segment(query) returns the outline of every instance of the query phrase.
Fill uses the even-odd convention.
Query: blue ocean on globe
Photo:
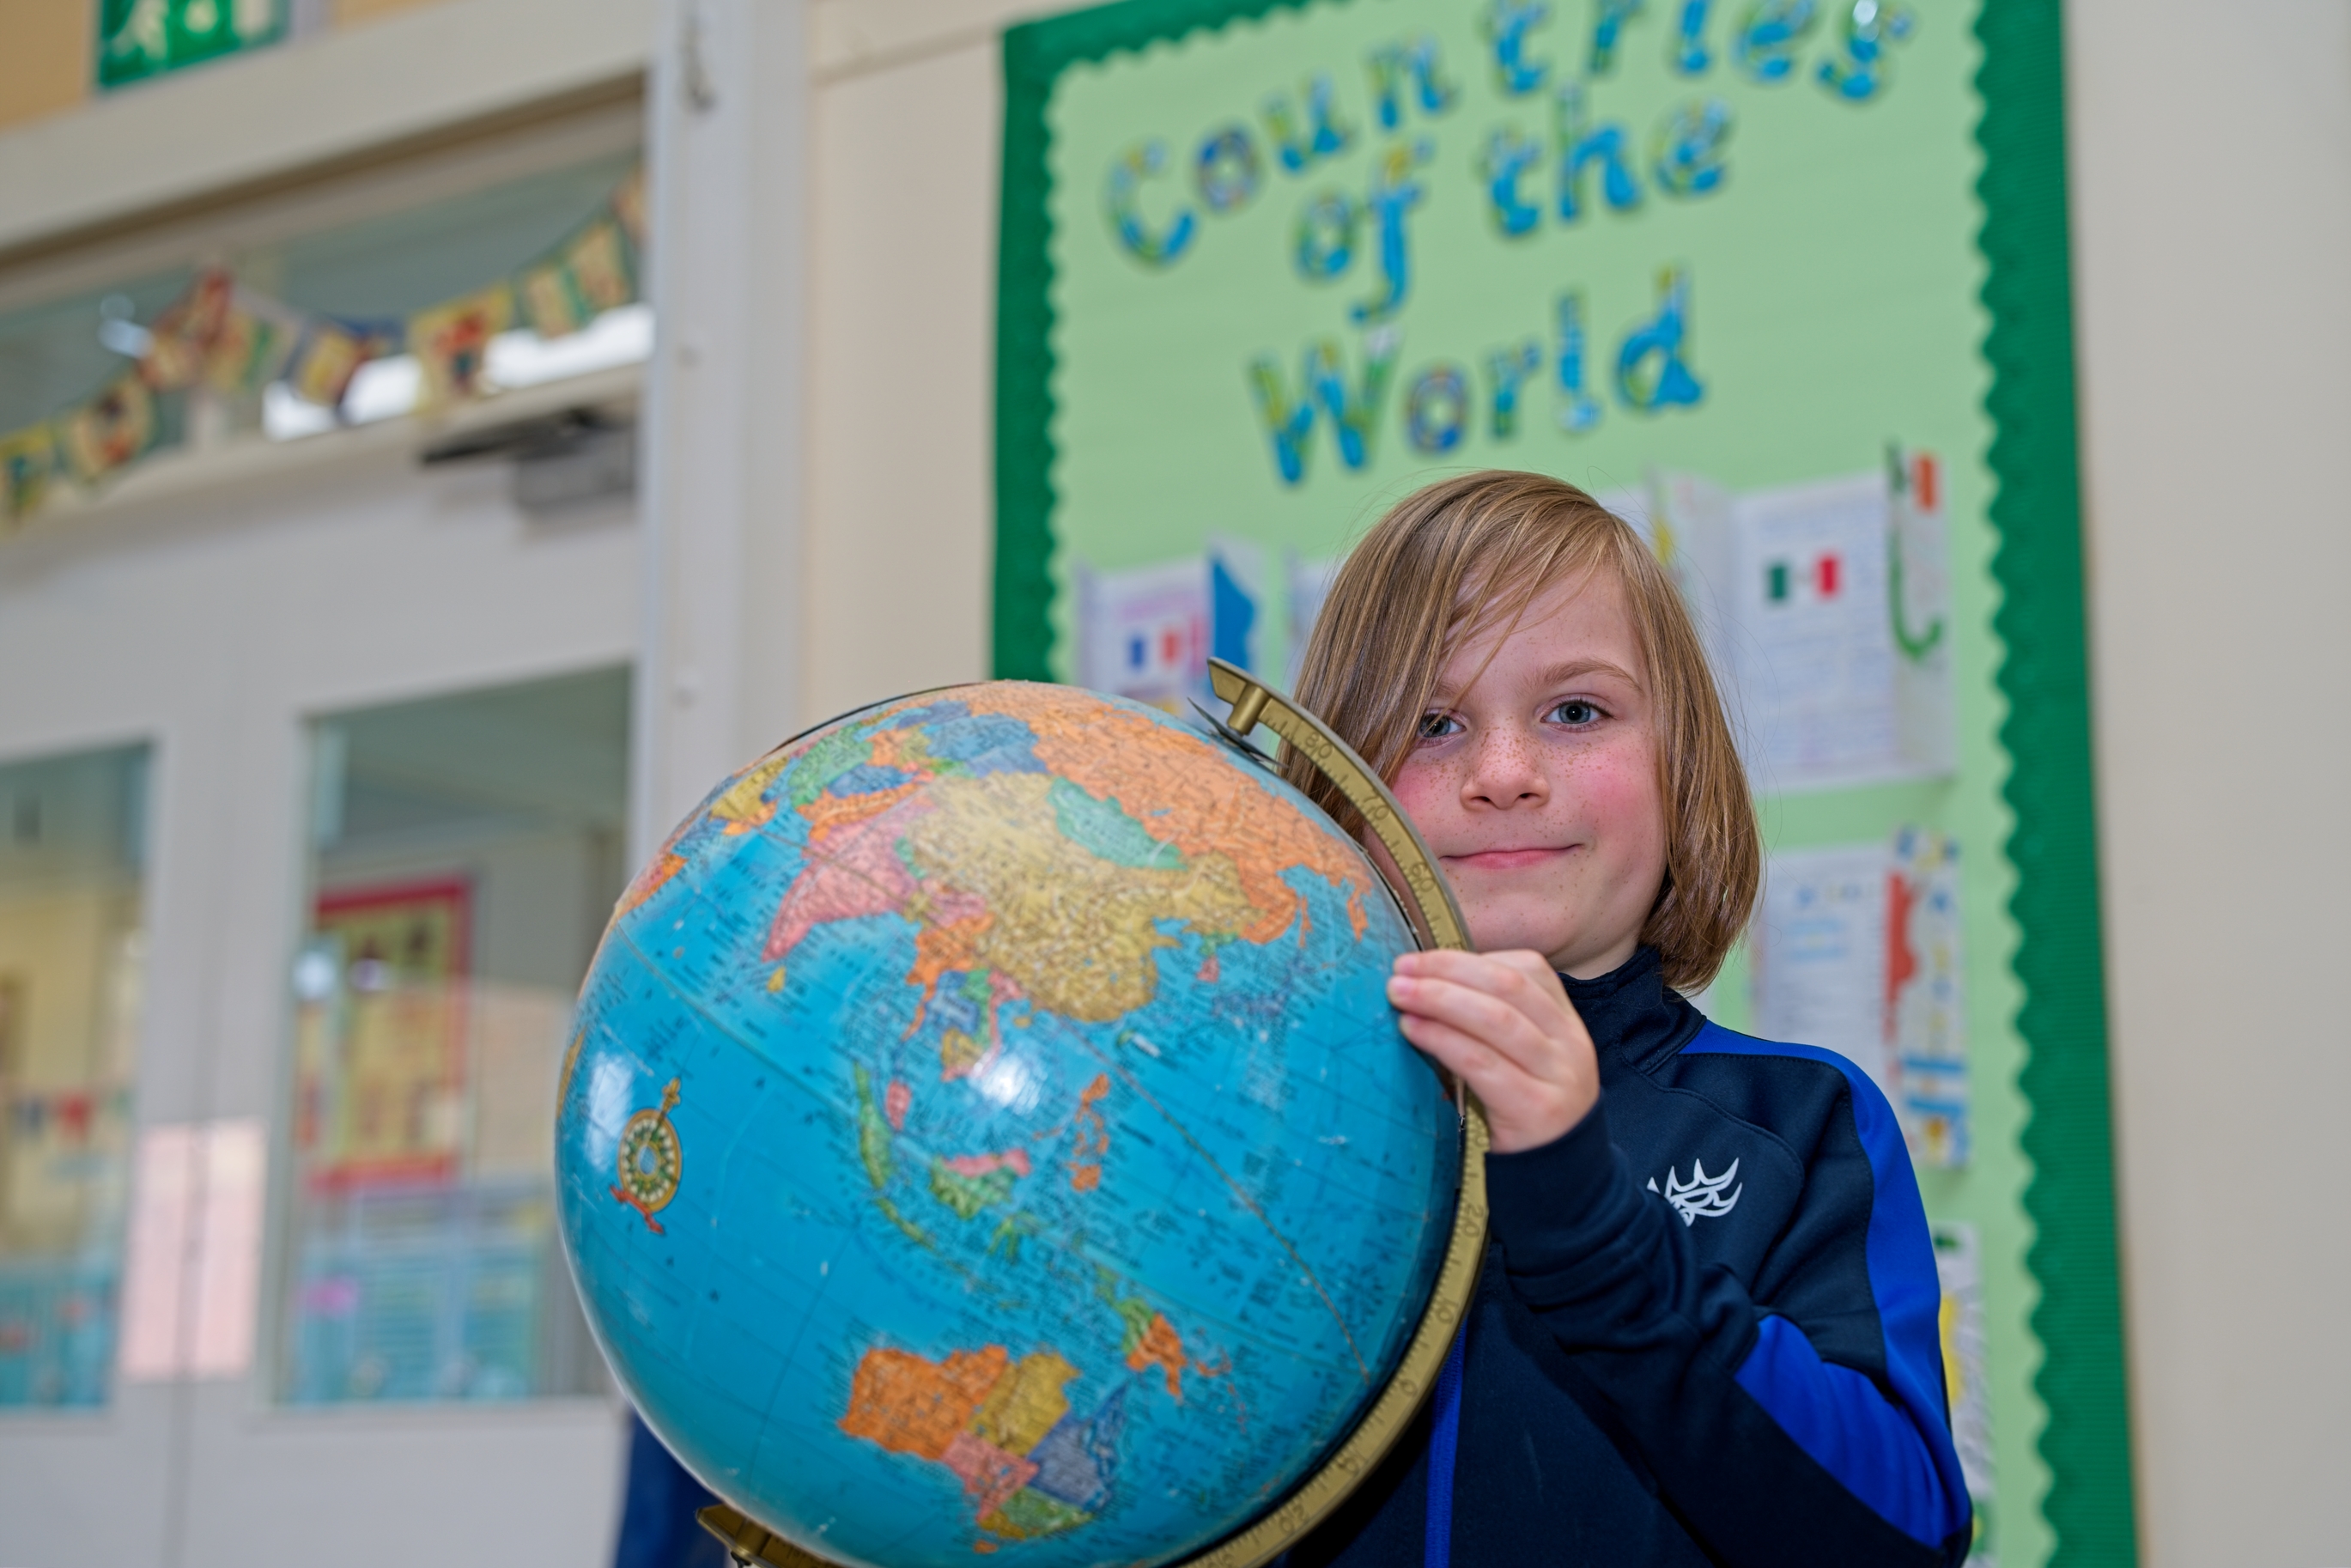
[[[1364,852],[1299,793],[1232,749],[1156,710],[1071,687],[998,682],[917,695],[862,711],[785,747],[719,786],[624,894],[587,979],[561,1082],[557,1150],[561,1232],[589,1318],[618,1379],[654,1431],[695,1472],[756,1522],[831,1561],[890,1568],[1003,1560],[1058,1568],[1180,1562],[1249,1524],[1314,1469],[1367,1409],[1400,1361],[1433,1286],[1453,1221],[1462,1146],[1454,1106],[1397,1029],[1384,982],[1413,934]]]

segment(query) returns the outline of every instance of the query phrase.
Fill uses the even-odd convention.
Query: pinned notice
[[[1957,844],[1946,835],[1906,826],[1886,842],[1790,852],[1771,857],[1754,942],[1754,1016],[1760,1034],[1834,1050],[1864,1069],[1893,1104],[1915,1159],[1933,1167],[1965,1166],[1970,1141]]]
[[[1263,551],[1238,540],[1213,539],[1202,556],[1105,572],[1077,566],[1076,681],[1082,685],[1181,712],[1186,699],[1207,700],[1207,659],[1214,655],[1251,672],[1261,668],[1266,599]]]
[[[257,1118],[205,1123],[168,1124],[145,1128],[139,1139],[128,1245],[120,1368],[126,1380],[241,1376],[252,1364],[263,1236],[266,1134]]]
[[[1796,790],[1947,774],[1954,768],[1948,579],[1940,468],[1934,455],[1893,449],[1884,471],[1735,495],[1694,475],[1659,474],[1651,482],[1651,543],[1685,593],[1726,694],[1757,783],[1766,790]]]
[[[1995,1494],[1995,1474],[1987,1379],[1986,1333],[1978,1233],[1974,1225],[1945,1220],[1930,1225],[1940,1290],[1938,1332],[1954,1442],[1969,1492],[1981,1520]],[[1967,1561],[1979,1568],[1989,1568],[1990,1559],[1983,1553],[1984,1531],[1979,1527],[1976,1551]]]

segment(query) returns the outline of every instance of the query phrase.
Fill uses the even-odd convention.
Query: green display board
[[[1587,487],[1643,528],[1688,593],[1726,682],[1761,796],[1772,864],[1755,935],[1701,1003],[1724,1023],[1846,1050],[1880,1079],[1903,1115],[1946,1267],[1946,1336],[1985,1562],[2123,1563],[2135,1555],[2111,1174],[2075,470],[2058,6],[2051,0],[1937,4],[1801,0],[1130,0],[1008,31],[998,351],[996,664],[1000,675],[1077,680],[1172,705],[1192,695],[1209,652],[1284,676],[1334,559],[1390,502],[1439,475],[1485,465],[1543,470]]]

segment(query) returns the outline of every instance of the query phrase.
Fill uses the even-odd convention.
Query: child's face
[[[1506,638],[1499,626],[1464,645],[1446,665],[1418,736],[1393,783],[1394,792],[1447,874],[1479,950],[1532,949],[1564,972],[1589,978],[1628,960],[1665,876],[1666,845],[1652,706],[1634,628],[1614,575],[1601,571],[1563,581],[1539,597]]]

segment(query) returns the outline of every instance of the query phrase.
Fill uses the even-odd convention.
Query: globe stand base
[[[719,1539],[738,1568],[837,1568],[834,1564],[791,1543],[731,1507],[716,1504],[698,1510],[695,1520],[705,1529]]]

